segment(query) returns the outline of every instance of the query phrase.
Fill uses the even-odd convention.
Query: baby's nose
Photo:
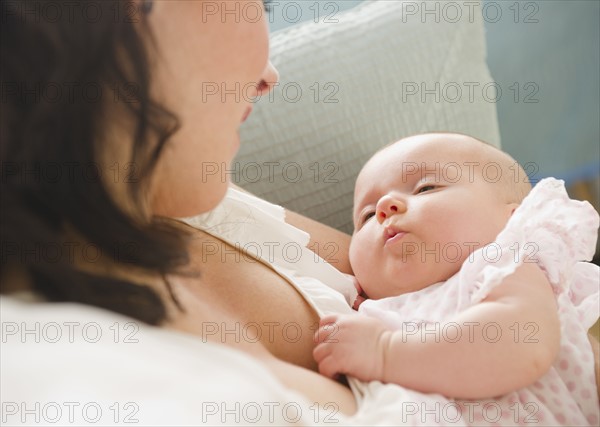
[[[376,207],[376,216],[379,223],[383,223],[386,219],[396,214],[402,213],[406,212],[406,206],[405,202],[398,198],[387,195],[380,199]]]

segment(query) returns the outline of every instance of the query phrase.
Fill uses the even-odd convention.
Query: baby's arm
[[[399,384],[418,391],[439,393],[456,398],[477,399],[492,397],[529,385],[546,372],[551,366],[558,352],[560,340],[560,327],[555,299],[550,284],[535,263],[526,263],[494,289],[485,300],[461,313],[455,318],[439,326],[438,330],[443,331],[446,325],[457,324],[463,334],[457,341],[451,332],[446,335],[432,333],[404,335],[399,331],[386,330],[380,322],[358,316],[350,317],[324,318],[316,338],[321,342],[313,351],[321,372],[329,377],[339,373],[346,373],[364,380],[377,380]],[[457,330],[449,327],[448,332]],[[327,337],[333,330],[334,336]],[[327,322],[336,324],[327,326]]]

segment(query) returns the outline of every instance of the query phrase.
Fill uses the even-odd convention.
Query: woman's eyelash
[[[263,0],[265,12],[270,13],[272,10],[272,6],[271,4],[273,0]]]
[[[142,0],[141,5],[141,12],[147,15],[152,11],[153,5],[153,1],[155,0]]]

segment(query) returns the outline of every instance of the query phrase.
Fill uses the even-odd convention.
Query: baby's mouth
[[[384,233],[385,241],[385,245],[391,245],[401,240],[407,233],[407,232],[398,228],[391,226],[387,226],[385,229]]]

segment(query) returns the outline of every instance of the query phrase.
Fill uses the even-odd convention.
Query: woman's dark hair
[[[140,209],[149,180],[167,140],[178,128],[177,118],[150,98],[149,50],[154,45],[144,14],[149,8],[139,8],[134,2],[104,1],[69,3],[38,1],[2,1],[0,32],[0,123],[1,201],[0,206],[1,268],[18,267],[27,274],[31,288],[50,301],[78,302],[112,310],[151,324],[159,324],[166,319],[166,307],[158,293],[148,286],[128,282],[110,275],[83,271],[77,257],[91,262],[108,257],[121,266],[162,276],[172,299],[180,307],[166,280],[166,274],[180,273],[188,262],[187,235],[166,220],[157,218],[145,222],[135,218],[118,205],[107,188],[106,179],[126,180],[132,205]],[[134,125],[132,140],[109,141],[108,147],[120,144],[131,152],[130,163],[99,167],[98,153],[102,152],[115,112],[125,113]],[[10,291],[5,282],[0,287],[2,294]]]

